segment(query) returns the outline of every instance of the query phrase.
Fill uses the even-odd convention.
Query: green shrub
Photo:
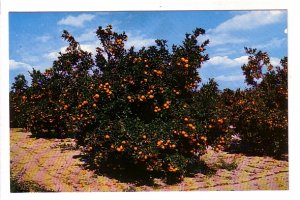
[[[288,98],[287,85],[287,58],[282,58],[280,66],[272,67],[268,54],[254,49],[246,49],[246,52],[249,54],[248,63],[242,67],[245,76],[245,80],[249,87],[249,88],[243,91],[238,90],[234,91],[226,90],[222,95],[223,105],[232,112],[229,117],[232,124],[236,127],[235,131],[239,133],[241,138],[240,149],[243,152],[258,155],[262,155],[279,156],[288,152],[288,111],[287,102]]]

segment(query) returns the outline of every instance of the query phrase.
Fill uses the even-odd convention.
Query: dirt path
[[[248,157],[241,155],[227,154],[223,152],[217,154],[210,151],[202,157],[210,165],[215,165],[221,158],[227,162],[234,160],[238,165],[237,169],[230,171],[220,168],[213,176],[206,176],[202,174],[196,174],[194,178],[186,177],[183,182],[173,185],[166,185],[162,180],[155,179],[155,187],[145,186],[134,186],[136,185],[121,182],[115,179],[97,175],[91,171],[84,169],[83,164],[77,157],[80,153],[78,150],[66,149],[75,143],[69,139],[62,141],[58,139],[39,139],[31,138],[29,133],[19,132],[15,130],[11,130],[10,140],[11,142],[10,150],[11,154],[11,169],[12,177],[22,182],[32,182],[46,189],[61,192],[72,192],[79,191],[83,192],[110,191],[174,191],[205,190],[288,190],[288,162],[276,160],[268,157]]]

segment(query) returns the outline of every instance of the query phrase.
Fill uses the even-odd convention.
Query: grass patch
[[[19,182],[15,179],[12,178],[10,181],[10,192],[12,193],[16,193],[33,192],[55,192],[52,190],[50,190],[43,187],[35,183],[27,181],[25,182]]]
[[[232,162],[227,162],[222,158],[220,158],[218,162],[215,164],[216,168],[223,169],[230,171],[235,170],[238,166],[238,165],[235,160],[230,161]]]

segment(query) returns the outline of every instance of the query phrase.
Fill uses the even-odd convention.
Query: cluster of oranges
[[[123,40],[124,39],[119,38],[117,39],[116,40],[116,44],[119,45],[123,46],[124,45]]]
[[[169,109],[171,104],[171,102],[172,101],[168,100],[163,104],[163,108],[165,109]]]
[[[134,60],[131,62],[136,63],[142,62],[142,58],[140,57],[136,57],[132,59]]]
[[[220,137],[218,144],[215,146],[214,150],[218,152],[219,151],[224,149],[224,146],[226,142],[225,143],[225,138],[224,137]]]
[[[134,102],[134,98],[133,97],[129,95],[128,97],[127,95],[127,98],[128,102],[133,103]]]
[[[119,145],[121,146],[116,147],[116,150],[119,152],[123,152],[124,150],[124,149],[123,145]]]
[[[149,98],[149,99],[153,99],[155,96],[154,97],[154,92],[151,88],[147,93],[147,94]]]
[[[168,171],[173,173],[178,171],[178,168],[173,166],[170,164],[169,163],[168,170]]]
[[[139,101],[144,102],[142,101],[146,101],[146,96],[144,95],[138,95],[138,97]]]
[[[172,144],[170,139],[166,140],[165,142],[162,140],[157,141],[156,146],[161,149],[165,149],[167,148],[172,149],[176,148],[176,144],[172,143],[174,144]]]
[[[173,91],[176,95],[180,95],[180,91],[175,89],[173,89]]]
[[[158,76],[162,76],[163,72],[160,70],[158,70],[154,69],[153,72]]]
[[[187,89],[195,89],[197,86],[197,82],[191,82],[193,83],[189,83],[184,87]]]
[[[157,106],[154,107],[154,112],[156,113],[161,111],[161,108]]]
[[[186,69],[189,68],[189,63],[188,65],[189,61],[187,58],[182,57],[181,60],[180,58],[181,63],[177,63],[177,65],[184,65],[182,66]]]
[[[186,117],[182,120],[185,120],[183,121],[187,123],[186,126],[193,130],[196,130],[196,125],[191,122],[190,122],[189,118]]]
[[[110,98],[112,94],[111,85],[107,82],[103,84],[102,83],[99,85],[99,89],[102,89],[106,94],[108,98]]]

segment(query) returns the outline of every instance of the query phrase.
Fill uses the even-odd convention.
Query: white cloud
[[[288,34],[288,30],[287,27],[284,31],[285,34]]]
[[[96,53],[96,47],[100,46],[96,44],[83,44],[81,45],[80,46],[83,51],[91,52],[94,56]]]
[[[276,23],[281,21],[283,16],[284,16],[284,12],[282,11],[251,11],[238,15],[237,15],[230,19],[224,22],[219,25],[214,29],[213,28],[213,32],[217,33],[224,32],[229,32],[239,30],[252,30],[252,29],[267,25]]]
[[[218,55],[219,56],[226,56],[234,54],[238,53],[236,52],[238,51],[232,48],[224,47],[219,47],[221,48],[217,48],[214,50],[214,54]]]
[[[229,44],[238,44],[243,43],[248,41],[244,38],[240,38],[233,35],[232,34],[230,35],[226,33],[212,33],[207,35],[207,39],[211,40],[209,46],[213,47],[214,46]]]
[[[60,50],[49,52],[43,55],[43,57],[51,61],[53,61],[57,59],[59,55],[59,52],[65,53],[68,46],[64,46],[59,49]],[[81,44],[80,46],[83,51],[91,52],[94,56],[96,53],[96,47],[99,45],[93,44]]]
[[[277,23],[281,21],[285,15],[285,11],[251,11],[247,12],[244,12],[233,17],[225,21],[214,28],[207,31],[206,38],[210,40],[210,45],[211,47],[219,45],[232,44],[239,44],[249,42],[244,36],[238,36],[232,33],[234,32],[241,31],[247,31],[262,27],[268,25]]]
[[[248,56],[243,56],[232,59],[227,56],[215,56],[211,58],[210,58],[205,65],[207,66],[208,65],[221,66],[219,67],[225,68],[240,67],[248,61]]]
[[[217,66],[224,69],[225,68],[229,68],[240,67],[248,62],[248,56],[243,56],[235,58],[232,59],[227,56],[215,56],[211,58],[204,64],[204,67],[211,66]],[[280,61],[282,60],[276,57],[270,57],[270,61],[273,66],[277,66],[280,65]]]
[[[236,74],[238,75],[221,75],[214,78],[218,81],[220,81],[231,82],[244,80],[244,76],[240,74]]]
[[[88,21],[90,21],[95,18],[95,15],[87,14],[81,14],[77,16],[70,16],[70,15],[65,18],[61,19],[58,23],[58,25],[66,25],[78,27],[83,27],[83,24]]]
[[[255,48],[258,49],[269,49],[278,48],[283,46],[284,42],[286,42],[286,39],[284,38],[278,39],[280,38],[274,38],[268,42],[262,43],[264,44],[259,44],[255,45]]]
[[[92,31],[88,31],[82,34],[77,37],[76,38],[77,41],[80,42],[93,41],[97,41],[97,37],[95,31],[91,30]]]
[[[51,53],[44,54],[43,57],[49,60],[54,61],[56,58],[57,60],[58,55],[59,56],[58,52],[49,52]]]
[[[271,57],[270,60],[271,64],[274,66],[280,66],[280,63],[281,59],[275,57]]]
[[[50,40],[52,38],[50,36],[46,35],[38,37],[35,39],[40,42],[44,43]]]
[[[13,60],[9,60],[9,66],[10,70],[19,70],[17,69],[26,70],[31,70],[32,68],[32,66],[26,63],[16,61],[12,59]]]
[[[125,48],[131,48],[129,47],[133,46],[137,49],[144,47],[142,46],[147,47],[155,44],[155,39],[151,38],[147,38],[147,37],[138,33],[135,34],[131,33],[127,33],[128,39],[128,40],[125,44]]]

